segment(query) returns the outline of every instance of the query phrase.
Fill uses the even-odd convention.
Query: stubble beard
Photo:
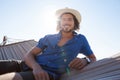
[[[61,28],[61,32],[62,31],[66,33],[73,32],[73,29],[69,28],[71,26],[66,25],[65,26]]]

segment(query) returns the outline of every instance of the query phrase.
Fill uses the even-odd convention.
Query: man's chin
[[[63,32],[68,33],[73,32],[73,30],[69,29],[71,30],[62,30]]]

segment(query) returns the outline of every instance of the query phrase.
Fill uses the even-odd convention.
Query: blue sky
[[[120,1],[118,0],[0,0],[0,44],[2,41],[2,39],[5,34],[8,38],[16,39],[20,39],[25,40],[34,39],[37,41],[42,37],[47,34],[52,34],[56,33],[56,23],[54,19],[54,14],[55,10],[62,8],[68,7],[71,8],[78,10],[81,13],[82,17],[82,21],[80,25],[80,30],[78,33],[84,34],[87,38],[94,52],[98,59],[100,59],[108,57],[120,52],[120,36],[119,38],[120,32]]]

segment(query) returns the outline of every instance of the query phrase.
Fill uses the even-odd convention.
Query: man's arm
[[[76,58],[72,60],[69,65],[70,68],[77,69],[79,70],[83,68],[89,63],[87,59],[85,58]],[[97,61],[96,60],[96,58],[94,54],[92,54],[86,57],[89,58],[90,63],[93,62]]]
[[[35,56],[39,54],[41,51],[42,53],[42,49],[38,48],[39,47],[35,47],[25,55],[24,59],[26,64],[32,69],[33,69],[33,74],[36,80],[49,80],[49,76],[48,76],[47,72],[45,72],[42,68],[35,60]]]
[[[96,58],[94,54],[90,54],[92,55],[86,56],[89,58],[90,62],[91,64],[91,62],[95,62],[96,60]]]
[[[39,54],[42,50],[39,48],[35,47],[25,55],[24,59],[26,64],[32,69],[33,69],[35,65],[39,65],[38,64],[35,60],[35,56]]]

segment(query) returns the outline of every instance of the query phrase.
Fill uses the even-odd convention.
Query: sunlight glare
[[[56,32],[56,24],[57,26],[56,22],[57,24],[56,20],[57,20],[55,15],[55,11],[56,11],[55,7],[48,6],[45,8],[44,9],[42,12],[42,24],[43,24],[46,31],[47,32],[52,33]]]

